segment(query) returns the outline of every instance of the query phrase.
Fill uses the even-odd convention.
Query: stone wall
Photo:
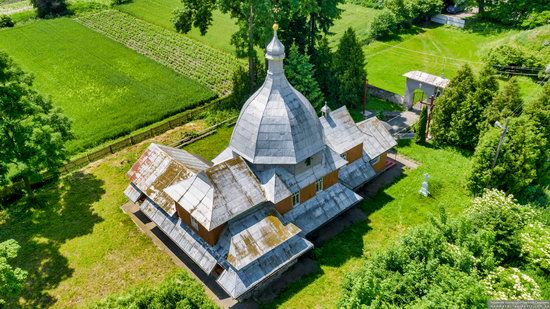
[[[372,96],[389,102],[401,105],[403,105],[404,99],[404,97],[398,94],[385,90],[369,84],[368,87],[368,94]]]

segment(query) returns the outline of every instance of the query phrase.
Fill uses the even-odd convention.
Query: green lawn
[[[67,18],[60,18],[52,20],[38,21],[21,27],[0,31],[0,49],[4,50],[26,71],[31,73],[36,77],[35,86],[42,94],[52,97],[55,105],[60,106],[73,122],[73,127],[77,139],[68,143],[68,148],[73,153],[95,145],[103,141],[132,131],[140,127],[159,120],[214,96],[213,92],[197,82],[180,75],[148,58],[140,55],[129,49]]]
[[[172,12],[177,8],[182,7],[181,0],[135,0],[128,4],[117,6],[118,9],[153,24],[175,31],[172,21]],[[233,54],[235,49],[230,43],[231,35],[238,29],[235,24],[235,20],[230,18],[229,15],[216,11],[214,14],[214,20],[206,35],[202,36],[198,30],[194,28],[187,36],[209,46],[224,50]]]

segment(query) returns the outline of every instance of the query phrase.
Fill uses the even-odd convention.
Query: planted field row
[[[228,94],[232,90],[231,80],[233,72],[241,63],[234,57],[226,53],[204,45],[181,35],[151,24],[116,10],[110,10],[79,17],[77,21],[90,28],[172,69],[181,74],[198,81],[220,95]]]

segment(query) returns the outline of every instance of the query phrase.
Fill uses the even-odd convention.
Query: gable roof
[[[219,226],[251,208],[265,201],[264,193],[257,179],[240,156],[211,167],[193,176],[183,180],[165,189],[166,194],[181,205],[196,220],[209,231]]]
[[[347,106],[343,106],[319,118],[321,122],[326,142],[333,150],[340,154],[344,153],[361,143],[363,139],[363,133],[358,128],[346,107]]]
[[[451,80],[437,76],[427,73],[419,71],[411,71],[401,75],[403,76],[410,79],[424,83],[430,85],[440,88],[446,88]]]
[[[364,133],[364,137],[363,146],[365,151],[371,160],[373,159],[397,145],[397,143],[393,137],[387,129],[383,126],[382,122],[375,117],[372,117],[361,122],[357,124],[358,128]]]
[[[158,145],[153,143],[149,146],[127,174],[133,184],[138,189],[146,195],[171,216],[175,213],[174,201],[162,190],[176,183],[180,182],[205,169],[210,167],[210,163],[187,152],[176,148]]]

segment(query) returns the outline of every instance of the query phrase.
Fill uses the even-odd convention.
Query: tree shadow
[[[55,303],[56,299],[50,295],[46,291],[57,287],[61,281],[71,277],[73,273],[73,269],[69,267],[67,258],[60,253],[60,247],[68,240],[91,233],[94,225],[102,221],[101,217],[94,213],[90,206],[101,198],[105,192],[102,187],[104,182],[93,175],[77,172],[47,185],[40,190],[36,192],[36,202],[31,202],[25,199],[19,201],[10,206],[0,218],[0,242],[9,239],[14,239],[22,246],[18,256],[14,261],[15,266],[28,271],[28,276],[26,284],[21,294],[21,299],[25,307],[49,307]],[[8,306],[19,306],[19,299],[10,299]]]
[[[506,32],[511,30],[511,27],[496,23],[492,21],[485,19],[478,15],[474,15],[465,19],[466,23],[465,24],[464,30],[470,32],[478,34],[485,36],[491,36]]]

